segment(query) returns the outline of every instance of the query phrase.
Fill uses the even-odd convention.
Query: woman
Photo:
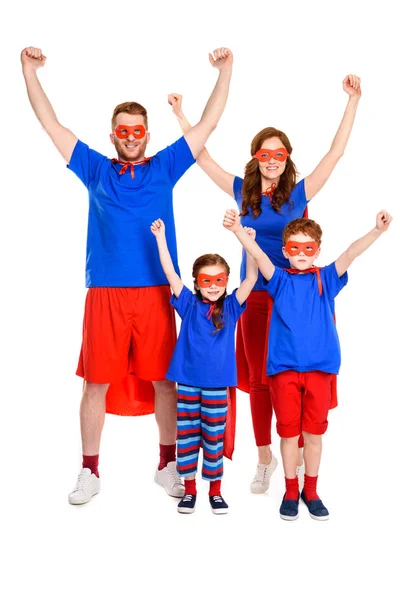
[[[287,136],[282,132],[271,127],[265,128],[256,135],[251,144],[251,160],[246,164],[244,180],[227,172],[216,163],[205,148],[198,157],[196,162],[214,182],[237,202],[243,225],[256,229],[258,245],[271,257],[272,262],[279,267],[286,268],[290,265],[282,253],[282,233],[288,222],[304,215],[308,203],[324,186],[344,152],[349,139],[361,95],[360,78],[355,75],[347,75],[343,81],[343,89],[350,96],[340,124],[329,150],[309,176],[296,183],[297,170],[291,158],[292,147]],[[239,320],[237,338],[238,388],[249,393],[254,433],[258,452],[258,462],[255,476],[250,487],[252,493],[263,493],[268,490],[271,476],[278,463],[270,450],[271,434],[272,407],[265,370],[267,350],[268,328],[273,300],[263,288],[261,273],[258,280],[247,301],[248,307]],[[191,127],[182,111],[182,96],[172,93],[168,99],[184,133]],[[246,276],[246,258],[244,254],[241,267],[241,280]],[[300,451],[298,465],[303,464]]]

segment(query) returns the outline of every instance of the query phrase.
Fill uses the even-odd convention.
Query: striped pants
[[[195,387],[178,384],[177,415],[177,469],[180,476],[187,477],[196,474],[200,447],[203,447],[203,457],[202,478],[209,481],[220,480],[223,475],[223,444],[227,410],[227,388],[212,389]]]

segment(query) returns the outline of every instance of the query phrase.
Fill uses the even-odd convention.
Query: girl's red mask
[[[144,137],[146,133],[146,130],[144,126],[140,125],[129,126],[125,125],[119,125],[115,128],[114,132],[119,139],[126,139],[129,135],[133,135],[136,139],[140,139]]]
[[[303,252],[307,256],[311,256],[315,255],[318,250],[319,246],[317,242],[313,241],[309,242],[288,241],[285,246],[285,249],[290,256],[295,256]]]
[[[209,275],[205,273],[199,274],[197,278],[197,284],[202,288],[206,288],[210,287],[214,284],[219,287],[226,287],[228,279],[226,272],[222,272],[216,275]]]
[[[261,162],[268,162],[271,158],[276,160],[280,162],[284,162],[287,158],[289,154],[286,149],[287,148],[282,147],[274,150],[263,148],[259,149],[256,154],[251,157],[255,158]]]

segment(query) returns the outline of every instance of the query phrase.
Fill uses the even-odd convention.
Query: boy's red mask
[[[255,158],[261,162],[268,162],[272,158],[280,162],[284,162],[289,155],[286,148],[282,147],[274,150],[263,148],[259,149],[256,154],[251,157]]]
[[[295,256],[303,252],[307,256],[311,256],[315,255],[319,247],[316,241],[306,242],[288,241],[285,246],[285,249],[290,256]]]
[[[219,287],[226,287],[228,279],[226,272],[222,272],[216,275],[209,275],[205,273],[199,274],[197,278],[197,284],[202,288],[206,288],[210,287],[214,284]]]
[[[119,125],[115,128],[114,132],[119,139],[126,139],[129,135],[133,135],[136,139],[140,139],[144,137],[146,133],[146,130],[144,126],[140,125],[129,126],[125,125]]]

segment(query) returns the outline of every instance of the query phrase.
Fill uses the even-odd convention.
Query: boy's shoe
[[[209,496],[210,506],[211,504],[211,509],[214,514],[226,514],[228,511],[228,505],[221,496],[217,495],[213,495],[215,496]]]
[[[303,490],[301,493],[301,498],[306,505],[309,511],[311,518],[318,520],[329,520],[329,512],[320,499],[316,500],[307,501]]]
[[[286,500],[284,495],[281,505],[280,510],[280,517],[285,520],[292,521],[297,519],[299,515],[298,516],[299,496],[297,500]]]
[[[182,498],[184,495],[184,486],[177,472],[176,467],[176,461],[172,461],[167,464],[167,466],[160,470],[157,470],[155,474],[155,482],[163,487],[169,496]]]
[[[196,495],[188,494],[183,496],[183,497],[180,501],[177,506],[177,509],[179,513],[189,514],[194,512],[195,508],[196,500]]]
[[[73,505],[80,505],[89,502],[95,494],[99,493],[100,489],[100,479],[94,474],[93,474],[89,468],[84,468],[80,471],[74,490],[69,494],[68,499],[69,503]]]
[[[273,454],[271,460],[268,465],[258,463],[257,467],[256,474],[252,482],[251,481],[250,489],[252,493],[257,494],[265,493],[269,489],[270,481],[271,477],[277,466],[277,460]]]
[[[299,489],[300,494],[303,489],[304,483],[305,467],[304,460],[302,464],[302,465],[296,467],[296,476],[298,477]]]

